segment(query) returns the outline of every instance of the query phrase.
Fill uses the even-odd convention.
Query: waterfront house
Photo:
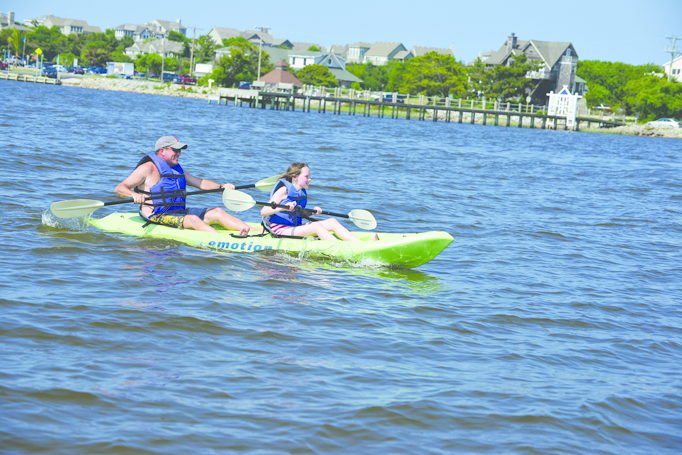
[[[242,31],[233,28],[219,27],[213,27],[207,34],[214,42],[217,46],[223,46],[223,40],[228,39],[242,36]]]
[[[314,64],[326,66],[331,74],[335,77],[341,87],[350,87],[355,82],[361,83],[363,81],[345,69],[347,64],[342,56],[332,52],[314,51],[310,51],[306,50],[298,51],[291,49],[285,49],[274,47],[264,47],[263,51],[267,53],[271,61],[283,61],[287,63],[288,67],[297,70]]]
[[[15,21],[15,13],[9,11],[7,15],[0,13],[0,30],[7,29],[17,29],[20,31],[30,31],[31,29]]]
[[[183,54],[184,50],[184,44],[182,43],[165,39],[157,39],[155,40],[142,42],[142,41],[134,43],[133,45],[125,49],[124,54],[135,60],[139,56],[145,54],[157,54],[165,58],[170,57],[175,57]]]
[[[141,25],[133,24],[123,24],[114,28],[114,34],[116,39],[121,39],[128,36],[133,38],[136,41],[142,41],[153,38],[159,39],[166,38],[171,31],[179,33],[186,36],[187,28],[181,24],[181,19],[174,21],[154,20]]]
[[[565,87],[573,94],[584,95],[584,84],[576,80],[576,68],[578,60],[578,56],[571,42],[554,42],[534,40],[519,40],[513,32],[498,50],[483,55],[482,61],[487,66],[510,65],[514,58],[521,54],[525,54],[529,61],[540,62],[540,69],[530,72],[527,76],[537,82],[530,95],[534,103],[543,104],[547,101],[547,94],[551,92],[558,93]]]
[[[665,63],[662,67],[666,75],[670,78],[679,82],[682,82],[682,54],[674,59]]]
[[[295,45],[286,39],[278,39],[273,37],[270,33],[256,30],[248,30],[242,31],[234,28],[218,27],[213,27],[207,34],[218,46],[222,46],[225,39],[240,37],[244,38],[254,44],[265,47],[266,46],[293,48]]]
[[[364,54],[362,63],[370,63],[378,66],[387,64],[390,60],[397,60],[404,61],[412,57],[411,53],[405,48],[403,44],[395,42],[376,42],[371,45]]]
[[[44,26],[48,28],[57,27],[61,33],[65,35],[76,34],[83,34],[101,32],[99,27],[88,25],[86,21],[59,17],[51,15],[46,15],[27,20],[28,23],[38,26]]]
[[[347,46],[346,51],[346,59],[348,63],[364,63],[365,53],[370,49],[371,45],[367,43],[361,42],[357,42]]]
[[[322,49],[322,48],[319,44],[306,42],[292,42],[292,45],[291,50],[296,51],[307,51],[311,48],[315,48]]]
[[[433,47],[421,46],[415,46],[411,49],[411,53],[413,57],[418,57],[423,56],[431,52],[435,52],[438,54],[454,56],[454,49],[449,49]]]
[[[132,37],[136,41],[143,41],[155,37],[155,33],[148,27],[144,25],[128,24],[123,24],[114,28],[114,35],[117,40],[119,40],[125,37]]]
[[[158,20],[159,19],[143,24],[145,26],[150,28],[155,34],[157,38],[167,37],[170,32],[173,31],[182,34],[183,36],[187,36],[187,28],[182,24],[180,18],[175,21]]]

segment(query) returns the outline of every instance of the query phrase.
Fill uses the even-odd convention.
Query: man
[[[155,152],[147,155],[141,159],[136,168],[128,177],[116,186],[115,191],[119,196],[132,199],[140,205],[140,215],[149,222],[173,227],[207,231],[216,231],[210,224],[218,223],[226,228],[238,230],[241,235],[246,235],[250,229],[243,221],[229,214],[221,208],[187,208],[185,204],[186,185],[190,185],[203,190],[221,188],[234,189],[234,185],[228,183],[221,185],[212,181],[196,177],[183,170],[179,163],[180,153],[188,147],[173,136],[163,136],[156,141]]]

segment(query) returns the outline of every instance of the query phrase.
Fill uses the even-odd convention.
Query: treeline
[[[170,32],[168,40],[183,43],[182,52],[176,57],[162,59],[158,54],[145,54],[134,60],[123,53],[125,49],[134,44],[132,38],[115,39],[113,30],[97,33],[77,35],[62,35],[57,27],[49,28],[38,26],[29,32],[7,29],[0,31],[0,43],[18,56],[34,54],[36,49],[40,48],[46,61],[55,61],[58,57],[61,64],[70,65],[77,59],[81,66],[104,66],[108,61],[133,62],[137,71],[159,73],[163,70],[181,73],[188,73],[191,63],[214,63],[214,71],[198,80],[201,85],[208,85],[210,79],[216,85],[229,87],[257,79],[259,63],[261,76],[274,68],[265,51],[258,57],[258,46],[242,38],[225,39],[221,46],[216,45],[207,34],[193,41],[178,32]],[[352,88],[417,95],[460,98],[485,98],[513,102],[525,102],[528,94],[533,92],[539,82],[525,77],[528,72],[538,69],[538,62],[527,61],[526,55],[520,55],[508,66],[486,67],[479,59],[467,66],[450,55],[430,53],[404,62],[392,61],[385,65],[359,64],[348,64],[346,69],[362,80],[361,84],[355,83]],[[578,61],[577,75],[586,81],[588,89],[585,97],[588,107],[605,106],[628,115],[636,115],[641,122],[661,117],[682,117],[682,84],[667,79],[657,65],[636,65],[599,61]],[[338,82],[326,66],[311,65],[293,72],[304,84],[331,87],[337,86]],[[231,47],[229,53],[215,60],[215,52],[218,47]],[[546,99],[533,99],[535,104],[544,104]]]
[[[585,96],[588,106],[593,107],[603,105],[608,106],[612,109],[619,110],[628,115],[635,115],[641,121],[648,121],[656,118],[667,117],[682,118],[682,84],[678,82],[669,80],[659,67],[655,65],[632,65],[616,62],[609,62],[590,60],[578,61],[577,75],[586,80],[588,91]]]

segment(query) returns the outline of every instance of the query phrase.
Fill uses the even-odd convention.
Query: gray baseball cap
[[[155,147],[155,152],[163,148],[170,147],[176,150],[181,150],[185,149],[189,146],[181,142],[176,137],[172,136],[164,136],[159,138],[156,142]]]

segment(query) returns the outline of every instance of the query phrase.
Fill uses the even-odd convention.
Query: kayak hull
[[[422,265],[434,258],[452,242],[453,238],[449,233],[442,231],[435,231],[416,233],[378,233],[379,240],[373,240],[374,232],[353,232],[361,241],[354,242],[335,240],[330,241],[320,240],[313,236],[293,239],[273,236],[269,234],[261,235],[262,227],[255,223],[250,223],[252,235],[240,237],[236,231],[229,231],[217,226],[218,232],[207,232],[179,229],[153,224],[143,227],[145,221],[136,213],[124,213],[116,212],[101,218],[90,218],[89,223],[101,230],[142,237],[160,238],[174,240],[195,247],[211,249],[219,251],[242,253],[255,253],[269,251],[284,252],[301,256],[319,257],[350,262],[367,262],[390,266],[411,268]]]

